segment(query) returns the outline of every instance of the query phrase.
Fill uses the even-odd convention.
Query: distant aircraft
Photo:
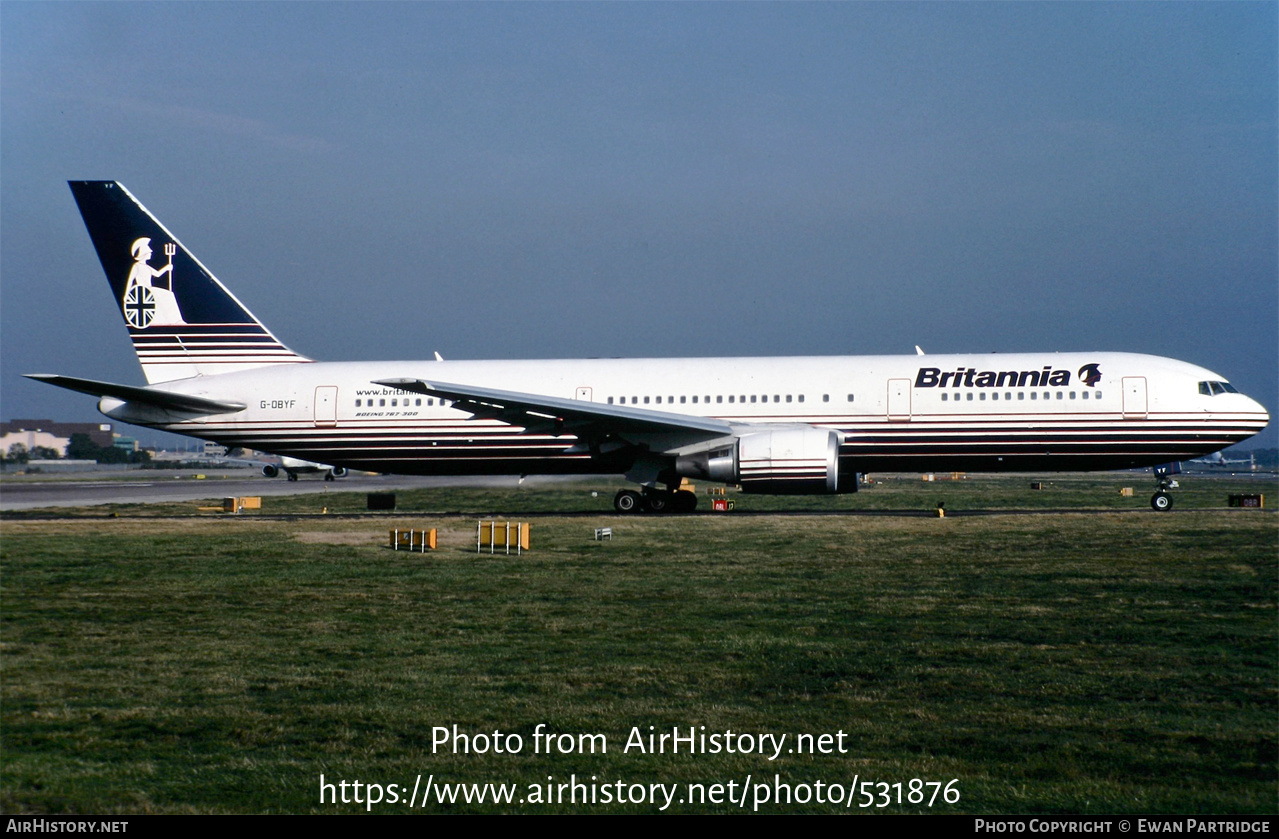
[[[1268,412],[1217,374],[1182,361],[1146,355],[1108,352],[834,357],[443,361],[317,363],[286,348],[118,182],[80,181],[70,183],[149,384],[139,387],[46,374],[31,377],[99,397],[99,410],[113,419],[345,469],[424,475],[622,474],[641,488],[620,490],[613,501],[618,512],[692,510],[697,496],[678,489],[684,477],[741,486],[744,492],[790,494],[856,492],[858,471],[1001,471],[1100,470],[1151,466],[1198,457],[1250,438],[1268,424]],[[1150,501],[1155,510],[1169,509],[1167,474]],[[146,258],[162,248],[170,262],[152,269]],[[172,299],[156,292],[161,277]]]
[[[1246,471],[1256,471],[1255,453],[1250,453],[1249,457],[1245,458],[1226,458],[1222,452],[1215,452],[1204,457],[1192,460],[1193,463],[1210,466],[1223,468],[1239,464],[1249,464],[1249,469]]]
[[[295,458],[281,456],[279,465],[268,463],[263,466],[261,471],[265,477],[274,478],[282,472],[286,475],[288,481],[297,481],[300,474],[308,474],[323,473],[324,481],[330,481],[346,476],[347,469]]]

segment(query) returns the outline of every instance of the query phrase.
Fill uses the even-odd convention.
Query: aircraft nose
[[[1248,397],[1254,409],[1259,412],[1261,420],[1264,423],[1263,427],[1268,426],[1270,421],[1270,416],[1268,412],[1262,404]]]
[[[1261,423],[1257,428],[1258,433],[1270,424],[1270,415],[1266,408],[1256,400],[1251,397],[1245,395],[1246,405],[1246,411],[1250,413],[1255,413],[1257,421]]]

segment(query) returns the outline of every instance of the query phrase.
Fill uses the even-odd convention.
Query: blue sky
[[[1181,358],[1217,371],[1279,415],[1279,65],[1275,3],[672,4],[668,3],[5,3],[0,6],[0,416],[97,420],[94,400],[21,379],[21,372],[52,372],[141,384],[141,374],[65,180],[120,179],[288,345],[317,359],[460,358],[880,353],[1063,350],[1139,351]],[[1276,445],[1274,425],[1257,442]]]

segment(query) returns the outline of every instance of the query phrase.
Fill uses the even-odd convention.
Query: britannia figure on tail
[[[179,307],[177,298],[172,289],[173,271],[173,258],[177,247],[171,243],[164,246],[165,253],[169,258],[168,264],[159,269],[151,268],[149,261],[153,254],[148,236],[134,240],[131,247],[134,263],[130,271],[122,303],[126,321],[135,328],[145,328],[149,326],[178,325],[186,323]]]

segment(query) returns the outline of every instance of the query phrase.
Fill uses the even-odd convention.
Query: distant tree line
[[[127,463],[138,464],[147,464],[151,462],[151,455],[145,451],[129,451],[113,446],[98,446],[86,433],[76,433],[71,436],[65,455],[67,459],[90,460],[103,464]],[[33,461],[61,459],[63,455],[51,447],[37,446],[30,449],[23,443],[14,443],[3,457],[4,465],[25,465]]]
[[[3,458],[4,463],[18,465],[26,464],[32,460],[54,460],[62,457],[58,451],[50,447],[36,446],[30,450],[24,443],[13,443]]]
[[[150,454],[145,451],[129,451],[113,446],[97,446],[87,433],[72,434],[66,452],[67,459],[75,459],[94,460],[99,463],[148,463],[152,460]]]

